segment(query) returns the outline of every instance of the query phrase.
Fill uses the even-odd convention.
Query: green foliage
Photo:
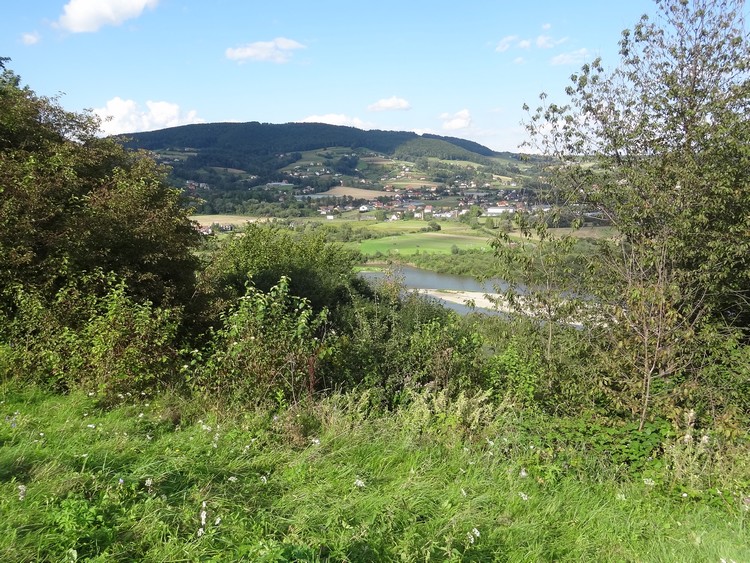
[[[720,332],[733,341],[739,330],[746,346],[750,322],[748,269],[743,265],[750,246],[748,159],[750,132],[744,109],[748,102],[747,63],[750,47],[742,19],[743,3],[726,0],[687,1],[659,0],[659,17],[654,23],[645,17],[622,35],[619,66],[608,72],[597,58],[571,77],[567,106],[549,102],[545,94],[527,125],[537,149],[557,159],[548,187],[574,215],[587,212],[610,222],[619,231],[616,240],[603,242],[591,261],[586,292],[600,310],[586,318],[602,364],[602,383],[617,406],[630,411],[642,428],[651,416],[679,418],[681,410],[692,408],[699,396],[711,395],[710,380],[693,377],[710,366],[714,341],[703,336]],[[714,419],[731,414],[747,417],[736,402],[712,413]],[[697,394],[690,391],[695,385],[703,388]]]
[[[203,365],[193,374],[193,368],[186,366],[186,370],[196,389],[214,397],[222,404],[235,402],[268,403],[275,400],[281,407],[311,397],[320,384],[316,372],[319,362],[331,350],[326,333],[327,309],[314,313],[308,300],[291,295],[289,278],[283,277],[267,294],[251,286],[237,306],[225,314],[223,326],[215,332]]]
[[[167,383],[172,382],[177,358],[176,337],[178,322],[173,311],[158,308],[147,302],[138,302],[128,295],[125,283],[90,275],[81,285],[69,285],[59,291],[52,304],[30,292],[19,289],[13,297],[15,316],[4,323],[4,338],[8,369],[17,379],[36,382],[48,387],[62,390],[81,387],[91,390],[96,389],[103,403],[111,403],[119,397],[152,393]],[[86,282],[106,286],[103,297],[96,297],[87,291]]]
[[[484,358],[481,337],[466,327],[456,315],[449,312],[436,302],[415,294],[400,296],[402,289],[398,279],[392,279],[377,288],[375,298],[370,300],[358,299],[340,320],[341,335],[338,342],[336,355],[328,366],[331,381],[344,388],[367,388],[379,393],[382,403],[392,407],[403,401],[409,392],[427,387],[435,390],[446,389],[452,396],[461,391],[467,391],[480,383],[480,368]]]
[[[283,275],[289,278],[288,285],[291,294],[308,299],[313,308],[318,311],[325,307],[332,309],[348,299],[352,275],[352,269],[357,257],[357,253],[343,249],[341,245],[327,242],[323,232],[295,232],[276,225],[250,224],[243,233],[221,247],[201,275],[200,286],[203,295],[210,299],[219,299],[216,306],[221,309],[243,294],[248,280],[258,289],[267,293]]]
[[[486,368],[488,373],[487,377],[488,383],[498,398],[508,398],[521,407],[533,408],[536,403],[535,398],[540,386],[540,381],[542,377],[541,358],[532,358],[526,361],[518,351],[515,344],[511,343],[504,351],[491,357]]]
[[[166,172],[144,155],[128,152],[115,142],[97,137],[98,122],[94,116],[63,111],[56,100],[38,96],[27,87],[20,87],[18,77],[6,70],[0,79],[0,254],[0,292],[19,284],[51,300],[58,290],[85,272],[97,270],[114,272],[128,283],[131,295],[141,300],[150,300],[158,305],[185,301],[192,293],[192,283],[197,262],[192,252],[200,237],[189,220],[180,192],[166,185]]]

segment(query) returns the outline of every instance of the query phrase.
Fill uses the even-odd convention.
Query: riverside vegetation
[[[748,41],[741,25],[742,4],[717,0],[659,1],[662,20],[639,22],[621,41],[622,64],[608,75],[597,60],[574,76],[566,106],[543,102],[529,118],[530,139],[557,160],[541,197],[550,201],[549,212],[515,217],[519,238],[495,236],[491,251],[499,271],[513,272],[506,302],[534,315],[458,316],[430,300],[404,293],[395,279],[371,288],[353,274],[358,252],[315,231],[256,223],[218,245],[208,245],[191,223],[180,193],[168,185],[166,172],[147,157],[100,136],[91,115],[66,112],[56,100],[35,95],[0,59],[0,320],[0,558],[4,561],[428,561],[750,561],[750,446],[750,314],[748,292],[750,129],[744,113],[750,95]],[[554,229],[557,220],[591,213],[606,217],[617,234],[571,256],[572,237]]]

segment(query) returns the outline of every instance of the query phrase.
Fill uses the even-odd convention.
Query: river
[[[364,271],[360,273],[361,277],[369,281],[376,282],[384,279],[389,275],[394,275],[408,290],[428,290],[427,294],[443,303],[446,307],[463,314],[475,311],[480,312],[498,314],[497,310],[493,309],[482,296],[486,293],[493,294],[497,292],[497,288],[504,289],[508,286],[500,280],[481,282],[472,277],[439,273],[407,266],[399,266],[391,273],[384,271]],[[481,303],[488,306],[470,307],[462,303],[466,300],[456,296],[473,299],[477,304]],[[440,291],[445,291],[446,295],[440,296]],[[452,292],[460,292],[453,295],[447,295]]]

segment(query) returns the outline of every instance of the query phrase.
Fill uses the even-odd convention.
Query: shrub
[[[328,309],[314,313],[308,300],[290,294],[290,280],[284,276],[267,294],[250,286],[235,309],[224,315],[222,327],[214,333],[205,366],[199,367],[195,384],[199,390],[215,396],[219,401],[246,401],[265,403],[274,400],[283,407],[289,402],[296,403],[305,396],[310,396],[316,390],[316,364],[328,351],[329,344],[326,332]]]

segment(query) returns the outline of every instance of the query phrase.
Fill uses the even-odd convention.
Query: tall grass
[[[208,410],[202,401],[163,397],[123,397],[121,404],[107,411],[99,409],[96,394],[50,395],[32,388],[21,390],[6,386],[0,395],[0,561],[242,561],[711,561],[750,561],[750,538],[741,469],[725,472],[725,482],[717,481],[711,465],[700,483],[648,478],[624,468],[611,456],[548,437],[561,422],[490,405],[482,396],[449,401],[442,396],[416,395],[404,408],[392,413],[375,412],[366,394],[341,396],[277,412],[249,410],[222,414]]]

